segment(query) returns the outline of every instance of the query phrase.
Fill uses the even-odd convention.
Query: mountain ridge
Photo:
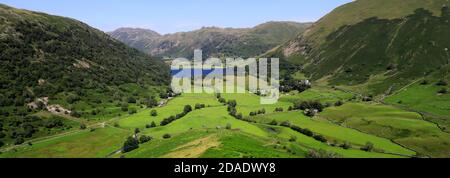
[[[136,40],[128,38],[123,38],[134,32],[126,28],[121,28],[108,34],[130,46],[153,56],[164,57],[192,57],[194,49],[203,49],[203,53],[208,57],[214,56],[216,57],[225,55],[230,56],[236,56],[247,57],[259,55],[265,51],[278,45],[304,31],[311,23],[301,23],[285,21],[270,21],[251,28],[232,28],[208,27],[204,27],[200,29],[187,32],[180,32],[158,36],[151,39],[141,37],[145,36],[146,29],[135,29],[140,31],[141,35],[135,36],[142,36]]]

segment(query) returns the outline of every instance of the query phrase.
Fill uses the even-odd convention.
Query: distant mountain
[[[129,83],[136,83],[142,85],[166,85],[169,78],[169,69],[164,63],[158,60],[153,60],[147,55],[129,47],[115,40],[108,35],[81,22],[72,19],[44,14],[25,10],[17,9],[0,4],[0,106],[7,106],[11,105],[24,106],[24,102],[29,102],[40,97],[52,97],[60,93],[66,93],[70,92],[81,93],[88,89],[95,89],[99,91],[112,91],[111,87]]]
[[[268,52],[265,56],[277,56],[292,64],[301,66],[303,72],[312,79],[330,85],[336,85],[349,86],[365,93],[374,94],[390,93],[420,78],[437,72],[446,73],[440,70],[444,66],[449,65],[450,31],[448,0],[358,0],[337,8],[313,25],[307,30],[296,38]]]
[[[108,34],[130,46],[154,56],[163,57],[183,57],[192,58],[194,49],[202,49],[204,57],[219,57],[223,56],[242,57],[250,57],[258,55],[290,39],[303,32],[306,28],[310,26],[310,23],[280,22],[269,22],[257,26],[253,28],[243,28],[239,29],[227,28],[207,27],[191,32],[183,32],[161,36],[151,30],[139,29],[122,28]]]

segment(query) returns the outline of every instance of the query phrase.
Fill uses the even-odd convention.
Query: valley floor
[[[420,114],[395,107],[372,102],[362,102],[354,99],[354,95],[337,90],[327,88],[317,87],[301,93],[291,93],[283,95],[279,102],[273,105],[260,105],[259,96],[252,94],[221,94],[227,101],[236,100],[236,109],[238,113],[242,113],[243,119],[237,119],[229,114],[226,105],[219,102],[214,94],[184,94],[172,99],[165,105],[154,109],[158,116],[151,116],[151,109],[141,109],[137,113],[103,120],[84,130],[76,130],[42,139],[28,141],[33,144],[3,147],[1,157],[82,157],[171,158],[241,158],[245,157],[264,158],[342,157],[349,158],[385,158],[394,157],[401,158],[418,156],[423,157],[450,157],[450,134],[441,130],[436,124],[423,120]],[[317,100],[331,105],[314,117],[306,117],[301,110],[287,110],[296,100]],[[144,135],[152,137],[151,141],[140,144],[138,149],[122,154],[121,149],[126,138],[133,135],[136,128],[141,131],[135,136],[140,137]],[[184,116],[164,126],[159,126],[164,119],[182,112],[185,105],[195,106],[195,104],[204,104],[205,108],[195,109]],[[312,135],[297,131],[294,126],[311,131]],[[343,106],[332,106],[336,101],[346,101]],[[248,115],[252,112],[262,110],[266,112],[252,116]],[[373,145],[373,149],[365,150],[368,144]],[[156,123],[156,127],[148,128],[152,122]],[[276,112],[276,108],[281,108],[284,110]],[[324,138],[318,140],[317,135]]]

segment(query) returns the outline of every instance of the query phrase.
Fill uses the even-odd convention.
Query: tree
[[[152,120],[151,127],[153,127],[151,128],[156,127],[156,123],[153,121]]]
[[[448,92],[449,91],[445,88],[443,88],[437,92],[440,94],[447,94]]]
[[[374,149],[374,144],[370,142],[367,142],[365,146],[361,148],[361,150],[369,152],[372,152]]]
[[[269,124],[270,125],[278,125],[278,124],[276,120],[272,120]]]
[[[136,134],[140,133],[140,129],[139,128],[135,128],[134,133]]]
[[[139,142],[134,138],[130,136],[131,137],[128,137],[123,146],[123,151],[124,153],[129,152],[135,149],[139,148]]]
[[[170,134],[164,134],[163,137],[164,139],[168,139],[172,137],[171,136]]]
[[[347,141],[346,141],[339,147],[342,147],[344,149],[349,149],[353,146]]]
[[[158,114],[156,110],[151,110],[151,116],[156,117]]]
[[[136,103],[137,102],[135,98],[133,97],[128,97],[127,101],[129,102],[127,103]]]
[[[138,113],[137,112],[136,108],[132,108],[127,112],[131,115],[134,114]]]
[[[449,83],[445,80],[441,80],[437,82],[436,85],[439,86],[447,86],[448,84]]]
[[[139,143],[141,144],[151,141],[153,138],[149,136],[143,135],[139,138]]]

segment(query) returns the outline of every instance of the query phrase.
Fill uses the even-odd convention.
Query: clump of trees
[[[285,110],[281,107],[277,107],[275,110],[275,112],[283,112]]]
[[[122,150],[124,153],[129,152],[138,148],[139,148],[139,143],[137,139],[136,138],[129,136],[131,137],[128,137],[123,146],[123,150]]]
[[[170,123],[183,117],[188,114],[188,113],[192,111],[192,107],[190,105],[186,105],[184,108],[182,113],[178,114],[175,116],[171,116],[162,120],[160,124],[162,126],[164,126],[170,124]]]
[[[448,92],[449,91],[445,88],[443,88],[437,92],[440,94],[447,94]]]

